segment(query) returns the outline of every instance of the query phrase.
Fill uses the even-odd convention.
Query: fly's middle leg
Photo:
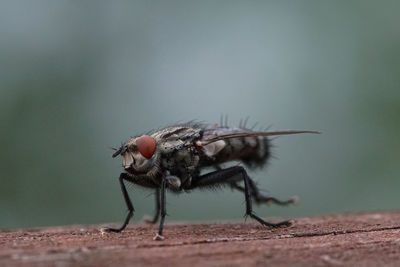
[[[147,218],[149,216],[145,216],[144,222],[151,224],[155,224],[158,221],[160,213],[161,208],[160,205],[160,190],[158,187],[155,191],[155,212],[153,217]]]
[[[164,240],[164,238],[162,235],[164,224],[166,214],[167,216],[166,209],[166,189],[167,179],[166,175],[163,175],[161,183],[160,192],[160,212],[161,218],[159,226],[159,230],[155,237],[152,239],[157,240]]]

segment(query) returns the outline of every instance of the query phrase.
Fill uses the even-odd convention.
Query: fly
[[[320,133],[316,131],[298,130],[270,131],[254,131],[243,126],[233,128],[216,124],[209,124],[187,123],[167,127],[148,135],[144,135],[130,139],[114,152],[113,157],[121,156],[124,170],[119,176],[119,180],[123,196],[128,209],[128,213],[122,226],[118,228],[101,228],[102,232],[120,232],[124,230],[132,217],[134,212],[134,208],[126,189],[125,182],[133,183],[143,187],[150,188],[155,191],[156,203],[156,212],[150,223],[156,223],[161,215],[158,233],[154,239],[162,240],[163,227],[166,214],[166,190],[176,193],[187,192],[197,188],[210,188],[225,185],[244,193],[246,206],[245,214],[266,226],[273,227],[288,226],[292,224],[292,220],[287,220],[276,223],[267,222],[253,213],[252,206],[252,199],[258,204],[265,203],[273,203],[283,205],[294,203],[296,198],[281,200],[261,193],[255,183],[248,175],[244,167],[236,166],[221,168],[222,164],[232,161],[239,161],[249,168],[263,167],[270,157],[270,143],[269,136],[285,135],[305,133]],[[213,166],[216,170],[205,174],[201,174],[202,169]]]

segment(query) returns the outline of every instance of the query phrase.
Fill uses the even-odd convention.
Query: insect
[[[124,230],[133,215],[134,208],[126,189],[125,182],[133,183],[143,187],[154,189],[156,201],[156,212],[150,223],[156,223],[161,215],[158,233],[154,240],[162,240],[163,227],[166,214],[166,190],[176,193],[187,192],[197,188],[210,188],[225,185],[244,193],[246,206],[246,214],[263,225],[273,227],[288,226],[292,222],[288,220],[275,223],[267,222],[253,213],[252,206],[252,199],[258,204],[263,203],[274,203],[284,205],[296,202],[294,198],[282,200],[262,194],[254,182],[248,175],[244,167],[236,166],[221,168],[222,164],[232,161],[238,161],[250,168],[263,167],[270,157],[270,141],[267,136],[285,135],[305,133],[319,133],[315,131],[292,130],[278,131],[254,131],[243,126],[232,128],[225,125],[212,124],[190,123],[170,126],[148,135],[144,135],[130,139],[114,152],[113,157],[121,156],[124,170],[119,176],[119,180],[123,196],[128,208],[128,212],[124,222],[120,228],[102,228],[102,232],[120,232]],[[209,166],[216,170],[202,175],[202,170]]]

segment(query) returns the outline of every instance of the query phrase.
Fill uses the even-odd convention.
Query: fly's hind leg
[[[292,224],[292,220],[288,220],[277,223],[272,223],[265,221],[256,215],[254,213],[252,209],[251,192],[251,181],[246,172],[244,168],[239,166],[232,167],[220,170],[203,175],[194,181],[193,181],[191,189],[204,187],[211,187],[223,183],[227,183],[229,184],[238,182],[239,180],[243,180],[244,184],[243,190],[245,195],[246,209],[246,216],[249,216],[265,226],[275,227],[288,226]]]
[[[264,203],[268,205],[273,204],[284,205],[295,204],[299,201],[297,196],[291,197],[293,198],[283,200],[277,198],[262,194],[256,185],[254,181],[250,178],[249,177],[249,181],[250,191],[251,195],[256,202],[258,204],[262,204]],[[231,187],[240,191],[244,192],[245,188],[235,182],[230,183]]]

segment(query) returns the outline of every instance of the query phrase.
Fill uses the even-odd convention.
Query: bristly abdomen
[[[265,165],[270,156],[270,142],[267,137],[261,136],[252,136],[248,137],[238,137],[221,140],[205,145],[206,150],[208,146],[215,146],[216,142],[220,142],[217,149],[213,148],[215,150],[215,154],[209,153],[209,155],[213,160],[213,164],[219,164],[231,161],[242,161],[246,165],[251,168],[261,167]],[[209,125],[205,134],[210,136],[210,130],[212,135],[220,136],[224,135],[243,133],[251,133],[251,131],[247,129],[236,128],[218,127]],[[208,137],[203,136],[202,140]]]

